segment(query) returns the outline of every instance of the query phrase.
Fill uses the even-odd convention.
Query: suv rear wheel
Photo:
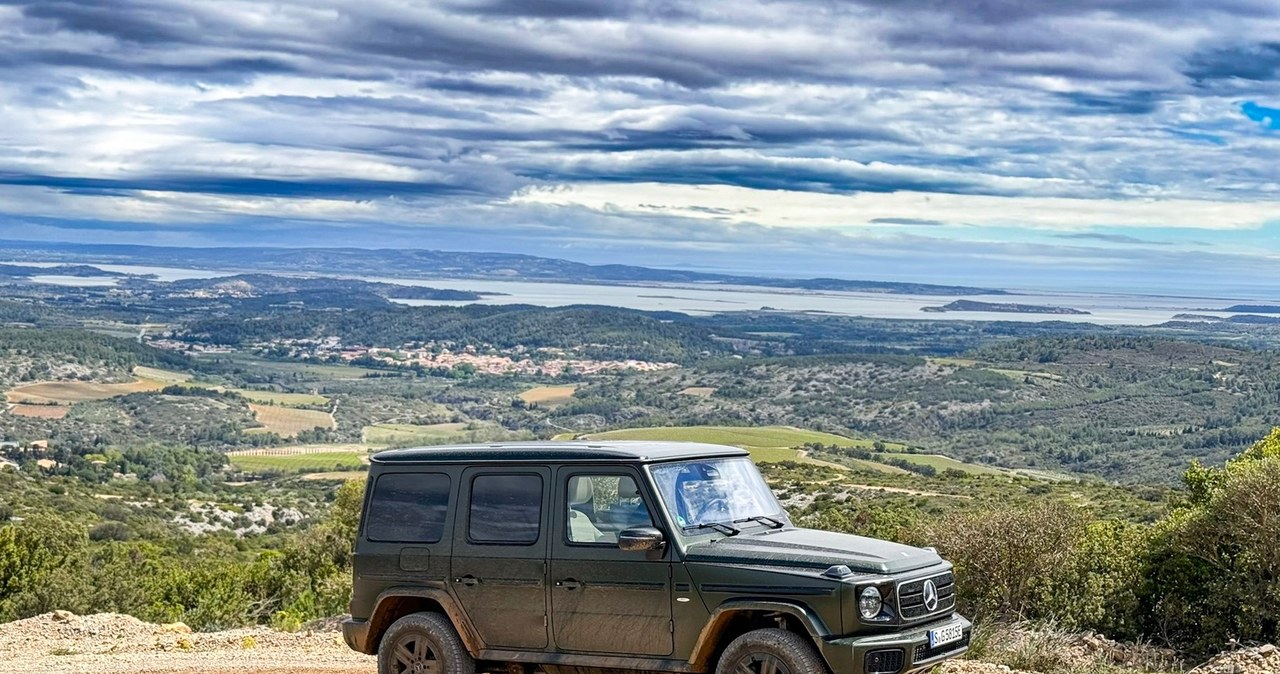
[[[390,626],[381,641],[378,654],[378,674],[475,674],[475,664],[449,620],[440,613],[416,613],[401,618]]]
[[[808,639],[789,631],[771,628],[752,631],[744,634],[732,641],[720,657],[715,674],[824,674],[829,670]]]

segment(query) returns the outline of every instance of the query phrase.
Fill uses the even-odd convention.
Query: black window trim
[[[485,471],[473,473],[470,477],[468,485],[467,511],[466,518],[466,541],[468,545],[477,546],[530,547],[538,545],[543,539],[544,531],[543,523],[546,507],[547,483],[546,476],[540,472],[532,471],[512,470],[508,471]],[[529,542],[489,541],[477,540],[472,538],[472,516],[474,505],[474,485],[476,480],[482,477],[493,477],[495,476],[530,476],[537,477],[541,484],[541,491],[539,503],[538,534],[534,540]]]
[[[561,517],[562,541],[564,545],[569,547],[584,548],[618,549],[618,543],[604,543],[596,542],[588,543],[571,541],[570,536],[570,529],[568,521],[569,504],[568,499],[568,492],[570,481],[576,477],[586,476],[607,477],[629,477],[635,484],[650,518],[650,526],[658,527],[650,504],[644,493],[642,486],[643,482],[634,473],[623,470],[601,467],[593,469],[586,469],[567,473],[563,484],[564,488],[562,493],[564,510],[559,513]]]
[[[397,471],[380,473],[369,490],[369,499],[362,533],[365,540],[372,543],[383,543],[417,545],[433,545],[445,540],[447,526],[454,499],[453,480],[452,476],[445,472],[429,471]],[[433,540],[402,540],[373,538],[370,529],[374,523],[368,519],[372,516],[376,498],[378,486],[384,478],[403,475],[430,476],[440,476],[445,478],[446,486],[445,516],[442,522],[438,536]]]

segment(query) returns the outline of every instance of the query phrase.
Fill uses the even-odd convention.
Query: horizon
[[[1273,159],[1280,142],[1280,47],[1269,37],[1280,30],[1280,7],[1261,0],[1203,3],[981,3],[963,6],[864,0],[836,5],[810,0],[687,6],[646,2],[455,0],[446,3],[222,5],[162,0],[120,3],[106,13],[91,5],[20,2],[0,8],[0,32],[11,46],[0,89],[10,104],[0,111],[0,237],[48,241],[194,246],[370,247],[520,253],[599,264],[1008,287],[1267,294],[1280,292],[1280,185]]]
[[[811,280],[828,279],[896,283],[923,283],[931,285],[964,286],[1005,291],[1015,295],[1033,295],[1142,297],[1214,301],[1250,301],[1269,300],[1280,295],[1280,282],[1247,286],[1237,284],[1216,290],[1198,286],[1187,286],[1182,290],[1165,282],[1158,286],[1131,286],[1120,289],[1103,285],[1064,287],[1006,284],[997,279],[989,283],[974,282],[970,279],[936,278],[928,281],[912,275],[894,278],[833,274],[773,273],[754,269],[698,265],[627,264],[632,267],[758,278],[807,279]],[[613,261],[594,262],[577,259],[488,250],[464,251],[433,248],[399,248],[319,245],[305,246],[266,245],[170,246],[138,244],[105,244],[68,241],[30,241],[0,238],[0,249],[38,250],[43,246],[67,246],[138,249],[209,250],[356,250],[373,252],[409,250],[438,253],[495,254],[558,260],[595,267],[621,264]],[[74,259],[55,259],[51,256],[35,256],[42,259],[0,259],[0,264],[33,265],[84,264],[89,266],[180,271],[194,269],[232,274],[256,273],[286,275],[291,273],[252,265],[212,265],[196,267],[144,262],[101,261],[91,252],[64,251],[60,253]],[[511,279],[521,283],[551,282],[578,285],[611,284],[607,281],[550,281],[534,279]],[[364,278],[368,275],[337,272],[305,271],[307,275]],[[630,285],[679,286],[679,282],[634,282]],[[767,287],[755,287],[755,292],[781,292]],[[465,273],[457,279],[464,282],[468,277]]]

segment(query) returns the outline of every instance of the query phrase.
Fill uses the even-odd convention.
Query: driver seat
[[[571,480],[570,488],[568,496],[568,527],[570,535],[570,540],[577,542],[599,542],[605,537],[604,533],[595,526],[590,517],[585,511],[594,502],[594,490],[592,480],[587,477],[578,477]]]

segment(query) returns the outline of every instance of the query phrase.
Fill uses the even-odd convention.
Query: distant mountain
[[[122,273],[103,270],[96,267],[85,265],[60,265],[49,267],[41,267],[22,265],[0,264],[0,278],[29,278],[33,276],[49,275],[75,277],[123,277],[128,275]]]
[[[1220,310],[1224,312],[1239,313],[1268,314],[1280,314],[1280,306],[1272,305],[1258,305],[1238,304]]]
[[[942,306],[923,307],[921,311],[930,312],[985,312],[1008,313],[1049,314],[1060,315],[1087,315],[1091,312],[1068,307],[1048,306],[1013,303],[997,303],[966,300],[957,300]]]
[[[328,248],[190,248],[12,241],[0,241],[0,257],[18,260],[91,262],[222,270],[320,273],[331,275],[414,278],[461,278],[615,284],[638,283],[676,283],[759,287],[819,291],[843,291],[952,296],[1010,294],[1002,290],[977,287],[825,278],[789,279],[696,272],[623,265],[589,265],[566,260],[515,254],[393,249]]]
[[[387,299],[407,299],[449,301],[476,301],[487,295],[495,294],[347,279],[287,276],[278,276],[267,274],[241,274],[232,276],[201,279],[184,279],[163,284],[164,292],[170,295],[208,294],[214,296],[246,297],[282,296],[294,293],[312,293],[313,298],[336,296],[342,293],[361,293]]]

